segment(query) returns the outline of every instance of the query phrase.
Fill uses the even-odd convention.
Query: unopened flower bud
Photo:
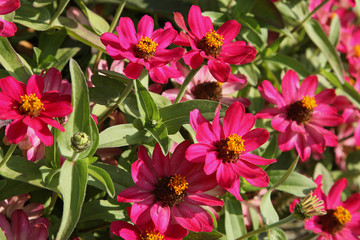
[[[71,145],[73,149],[79,152],[86,150],[89,147],[90,143],[90,138],[86,133],[82,132],[76,132],[71,139]]]
[[[313,216],[315,216],[324,215],[328,213],[324,210],[324,201],[319,199],[315,194],[314,196],[312,191],[310,191],[306,196],[306,197],[301,200],[298,204],[296,204],[293,214],[294,217],[299,220],[304,220],[309,219]]]

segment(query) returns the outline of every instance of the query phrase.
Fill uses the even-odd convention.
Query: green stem
[[[8,150],[6,154],[0,163],[0,169],[6,164],[12,155],[17,146],[17,144],[12,144]]]
[[[119,21],[119,19],[126,3],[126,0],[122,0],[114,16],[113,21],[112,21],[110,26],[108,32],[113,32]],[[95,71],[95,70],[98,66],[98,64],[102,56],[103,52],[104,51],[98,51],[94,64],[93,70]]]
[[[124,91],[115,104],[112,106],[103,114],[98,118],[98,125],[100,125],[108,116],[110,114],[122,103],[131,91],[134,85],[134,80],[130,80]]]
[[[56,201],[58,197],[58,193],[54,192],[53,192],[51,196],[51,201],[48,207],[44,210],[44,214],[42,215],[46,216],[50,216],[51,213],[55,205]]]
[[[275,189],[285,181],[290,175],[294,170],[296,166],[299,159],[299,155],[293,162],[285,174],[272,186],[271,185],[271,189]]]
[[[248,238],[254,235],[258,234],[262,232],[266,232],[272,229],[280,226],[284,224],[292,221],[296,219],[295,218],[293,215],[289,215],[289,216],[277,222],[270,225],[265,225],[259,228],[244,235],[237,239],[238,240],[243,240]]]
[[[186,77],[184,81],[174,102],[174,104],[179,103],[183,96],[185,92],[188,85],[197,72],[198,72],[202,65],[196,69],[191,70]]]

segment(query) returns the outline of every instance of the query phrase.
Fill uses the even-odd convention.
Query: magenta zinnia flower
[[[34,75],[30,77],[30,78],[26,86],[21,82],[10,76],[0,79],[0,87],[2,91],[0,94],[0,99],[1,103],[0,108],[0,119],[4,120],[6,119],[13,120],[8,127],[6,133],[8,141],[15,144],[20,142],[26,136],[28,127],[32,128],[35,132],[36,136],[46,145],[50,146],[53,142],[53,137],[47,125],[50,125],[64,132],[64,127],[53,118],[63,117],[71,113],[72,109],[69,96],[60,96],[58,91],[51,90],[44,92],[44,79],[42,76]]]
[[[341,201],[341,193],[346,187],[348,183],[345,178],[339,179],[331,188],[327,196],[322,189],[322,176],[320,175],[315,179],[315,183],[319,186],[314,191],[314,193],[319,199],[324,201],[324,206],[327,213],[326,215],[318,216],[314,216],[310,219],[305,221],[305,229],[311,230],[315,233],[320,235],[316,240],[338,240],[342,239],[353,240],[358,240],[360,235],[360,228],[359,230],[360,222],[360,193],[353,194],[344,202]],[[295,202],[290,206],[292,209],[297,201],[293,201]]]
[[[240,184],[240,175],[251,184],[258,187],[268,187],[269,179],[265,171],[256,165],[267,165],[277,161],[274,159],[265,159],[249,152],[254,150],[266,142],[270,135],[265,129],[258,128],[251,130],[255,123],[255,118],[251,113],[246,113],[243,105],[239,102],[235,102],[227,109],[222,126],[219,121],[220,105],[217,109],[212,124],[205,119],[197,109],[193,110],[190,114],[190,123],[193,129],[197,132],[196,138],[199,143],[194,144],[189,147],[186,152],[186,158],[190,161],[196,163],[205,163],[203,168],[205,173],[209,175],[215,173],[218,184],[236,197],[240,202],[242,199],[239,192]]]
[[[170,157],[163,155],[158,144],[155,147],[152,158],[149,157],[145,148],[141,146],[138,152],[138,160],[132,164],[131,169],[133,179],[136,185],[121,192],[116,199],[120,202],[134,202],[131,208],[130,217],[131,221],[137,225],[143,225],[152,220],[156,228],[162,235],[166,232],[171,223],[178,224],[180,232],[184,229],[190,230],[196,232],[207,232],[211,231],[214,225],[212,218],[208,212],[199,205],[212,206],[222,206],[223,202],[217,198],[203,193],[217,186],[214,175],[208,176],[203,173],[201,164],[191,163],[185,159],[185,152],[190,144],[187,140],[178,145]]]
[[[185,63],[193,69],[197,68],[201,65],[205,58],[208,59],[207,64],[212,75],[220,82],[242,82],[244,79],[239,79],[231,73],[231,69],[229,64],[239,65],[248,63],[255,59],[256,52],[255,48],[246,45],[244,41],[231,42],[239,33],[241,26],[239,23],[234,20],[230,20],[224,23],[219,29],[215,31],[210,18],[202,16],[200,7],[194,5],[190,8],[188,20],[190,31],[186,26],[183,16],[179,13],[174,13],[174,17],[175,21],[180,28],[187,33],[181,32],[175,43],[182,46],[191,46],[192,50],[187,52],[183,57]]]
[[[0,3],[0,15],[5,15],[10,13],[14,11],[20,7],[20,1],[18,0],[1,0]],[[17,28],[15,24],[4,20],[0,17],[0,36],[3,37],[9,37],[14,36],[14,35],[17,30]]]
[[[154,26],[154,21],[150,16],[146,15],[141,18],[138,25],[137,32],[131,19],[127,17],[123,17],[120,19],[119,26],[116,28],[118,36],[112,33],[105,33],[101,36],[101,40],[110,56],[117,60],[127,59],[130,61],[124,69],[124,73],[128,78],[135,79],[139,77],[144,66],[147,69],[152,80],[159,83],[166,83],[170,77],[177,77],[181,74],[176,70],[166,65],[169,63],[178,60],[183,56],[185,50],[182,48],[166,49],[173,41],[177,34],[175,30],[171,28],[163,29],[159,29],[153,32]]]
[[[337,138],[335,134],[330,131],[323,128],[323,126],[337,126],[343,122],[343,118],[338,114],[336,109],[328,105],[334,102],[336,97],[334,89],[326,89],[317,94],[314,94],[318,84],[317,76],[310,76],[304,79],[300,87],[298,74],[292,70],[288,70],[285,75],[282,81],[282,93],[278,92],[269,81],[265,80],[260,84],[259,89],[261,96],[267,101],[277,106],[260,111],[256,116],[258,118],[273,118],[271,122],[273,128],[279,132],[278,143],[281,151],[288,151],[295,147],[302,161],[307,160],[310,156],[311,151],[322,153],[326,146],[337,146]]]

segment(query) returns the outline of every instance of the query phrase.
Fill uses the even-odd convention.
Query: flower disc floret
[[[317,106],[316,101],[314,97],[309,97],[307,94],[306,96],[301,99],[303,100],[297,101],[289,105],[287,113],[289,119],[295,121],[299,124],[306,123],[310,121],[313,115],[313,111],[316,106]]]
[[[331,234],[335,234],[341,231],[345,227],[346,223],[350,222],[352,217],[352,216],[349,211],[341,206],[337,206],[336,209],[328,209],[327,211],[327,215],[321,216],[320,217],[319,222],[322,226],[323,231],[327,232]]]
[[[219,153],[219,157],[223,159],[224,162],[235,162],[239,159],[241,154],[245,151],[244,139],[242,139],[242,137],[235,133],[233,133],[225,139],[222,139],[219,144],[218,149]]]
[[[19,111],[24,114],[33,117],[37,117],[43,109],[44,110],[45,110],[44,105],[38,97],[33,93],[32,94],[20,96],[21,102],[20,100],[19,107]]]
[[[164,240],[164,235],[160,234],[162,233],[151,231],[153,230],[147,230],[145,235],[144,233],[142,237],[142,240]]]
[[[222,98],[222,88],[221,84],[218,83],[220,82],[204,82],[197,85],[192,89],[192,93],[195,97],[197,99],[205,99],[219,102]]]
[[[356,44],[358,45],[355,45],[354,49],[355,55],[356,57],[360,57],[360,44]]]
[[[210,31],[206,33],[206,34],[199,42],[199,48],[203,50],[206,54],[213,57],[217,57],[221,52],[224,39],[223,35],[219,34],[214,30],[210,30]]]
[[[138,58],[148,59],[156,54],[155,53],[158,43],[154,42],[150,37],[145,37],[141,36],[141,40],[137,43],[135,49],[135,53]]]

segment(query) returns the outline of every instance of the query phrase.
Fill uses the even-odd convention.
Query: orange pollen
[[[217,86],[221,87],[225,84],[222,82],[217,82],[219,81],[216,82]]]
[[[314,97],[309,97],[307,94],[301,101],[301,103],[303,107],[309,109],[307,110],[311,110],[314,109],[317,105]]]
[[[146,233],[146,235],[142,236],[142,240],[164,240],[164,235],[160,234],[161,233],[156,233],[150,230],[147,230]]]
[[[172,176],[168,184],[168,187],[170,187],[170,189],[174,190],[177,195],[181,195],[188,187],[188,183],[183,176],[175,174],[176,175]]]
[[[358,44],[354,47],[355,55],[356,57],[360,57],[360,45]]]
[[[210,30],[209,33],[208,31],[204,37],[204,41],[205,39],[206,43],[209,47],[218,48],[222,47],[223,42],[224,38],[223,36],[215,32],[217,31],[214,30]]]
[[[32,117],[37,117],[43,109],[44,110],[45,110],[44,105],[38,97],[37,98],[35,94],[26,95],[26,93],[24,96],[20,96],[21,99],[19,109],[23,114],[28,115]]]
[[[333,214],[336,217],[340,224],[344,225],[349,222],[351,221],[352,216],[349,211],[341,206],[338,206]]]
[[[235,133],[234,133],[229,136],[228,135],[227,142],[227,154],[231,154],[230,153],[237,155],[241,155],[240,154],[245,151],[244,142],[244,141],[241,136],[239,136]]]
[[[145,55],[153,55],[155,52],[158,45],[159,44],[155,42],[149,37],[145,37],[141,36],[141,40],[136,44],[137,51],[138,51]]]

